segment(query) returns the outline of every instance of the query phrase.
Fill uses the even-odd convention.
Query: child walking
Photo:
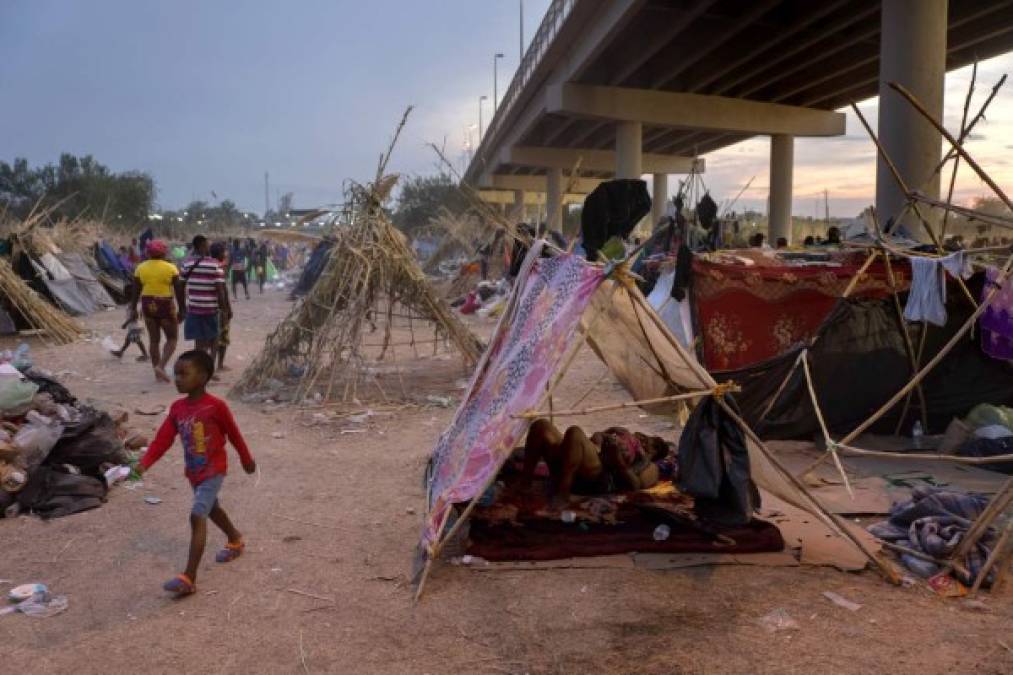
[[[230,441],[238,452],[244,471],[248,474],[255,473],[256,465],[227,404],[206,392],[207,383],[214,374],[214,360],[208,352],[193,350],[182,354],[175,363],[174,378],[177,390],[186,396],[173,403],[165,420],[136,469],[141,475],[164,455],[179,434],[184,450],[185,474],[194,489],[194,499],[190,515],[191,535],[188,561],[185,571],[165,583],[163,588],[179,597],[192,594],[196,591],[197,570],[205,549],[208,517],[227,536],[227,542],[215,559],[221,563],[231,562],[243,554],[244,544],[242,536],[219,503],[218,497],[227,470],[226,439]]]
[[[135,359],[139,362],[145,362],[149,359],[147,350],[143,344],[142,335],[142,331],[138,317],[134,315],[128,310],[127,320],[120,326],[127,331],[123,345],[119,350],[112,350],[111,353],[118,358],[122,357],[128,347],[132,344],[136,344],[142,354]]]

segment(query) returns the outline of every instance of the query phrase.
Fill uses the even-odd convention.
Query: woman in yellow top
[[[149,351],[156,379],[166,382],[172,381],[166,371],[166,367],[176,348],[178,337],[178,324],[184,320],[186,309],[183,284],[176,266],[166,260],[168,245],[163,240],[152,240],[147,247],[147,259],[136,267],[130,291],[130,317],[136,321],[138,315],[137,304],[140,299],[142,313],[149,337]],[[165,347],[160,349],[161,335],[164,331],[165,337]]]

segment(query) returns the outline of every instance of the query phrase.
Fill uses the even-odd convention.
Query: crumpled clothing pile
[[[878,538],[943,560],[947,559],[958,546],[974,520],[982,513],[989,501],[987,495],[960,492],[926,486],[913,489],[911,499],[893,504],[889,519],[869,526],[868,531]],[[965,558],[964,566],[971,576],[965,576],[955,571],[957,578],[967,586],[973,583],[996,542],[999,534],[991,527],[979,540]],[[912,572],[927,579],[943,571],[939,565],[908,554],[901,554],[901,561]],[[984,584],[990,584],[991,574]]]

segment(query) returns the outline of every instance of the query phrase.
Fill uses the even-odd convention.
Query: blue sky
[[[393,160],[392,169],[411,175],[435,170],[436,157],[424,144],[445,141],[449,154],[461,154],[469,125],[477,123],[478,95],[492,96],[492,54],[502,50],[499,91],[504,92],[518,61],[518,0],[359,0],[299,0],[295,2],[196,0],[0,0],[0,130],[0,160],[26,156],[33,164],[55,161],[61,151],[92,155],[116,170],[142,169],[156,177],[161,207],[176,208],[195,198],[212,201],[211,191],[259,213],[263,208],[263,173],[271,172],[271,201],[281,192],[293,191],[297,207],[339,201],[344,179],[368,180],[406,104],[417,106]],[[874,148],[849,114],[847,138],[799,140],[796,144],[795,214],[811,215],[824,188],[829,190],[833,215],[853,216],[873,198],[875,175]],[[766,197],[768,140],[760,138],[709,155],[707,182],[719,199],[733,196],[750,177],[757,176],[740,204],[763,208]],[[1013,177],[1006,155],[1013,144],[1013,92],[1001,93],[971,150],[1000,180]],[[947,122],[954,129],[958,122],[970,69],[949,74],[946,89]],[[979,73],[979,100],[1001,73],[1013,68],[1013,57],[1006,55],[982,64]],[[524,0],[527,40],[532,36],[550,0]],[[958,195],[963,201],[986,191],[966,170],[959,183]],[[862,103],[863,112],[875,123],[876,101]]]

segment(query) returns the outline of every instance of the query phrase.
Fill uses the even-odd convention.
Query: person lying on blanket
[[[669,479],[675,467],[669,457],[673,446],[661,438],[632,432],[620,427],[612,427],[588,437],[581,428],[572,425],[563,434],[547,419],[542,418],[535,421],[530,427],[524,448],[524,463],[519,486],[524,491],[529,491],[539,461],[544,460],[548,468],[550,481],[555,499],[564,502],[570,500],[571,494],[590,495],[644,489],[654,486],[660,478]]]

